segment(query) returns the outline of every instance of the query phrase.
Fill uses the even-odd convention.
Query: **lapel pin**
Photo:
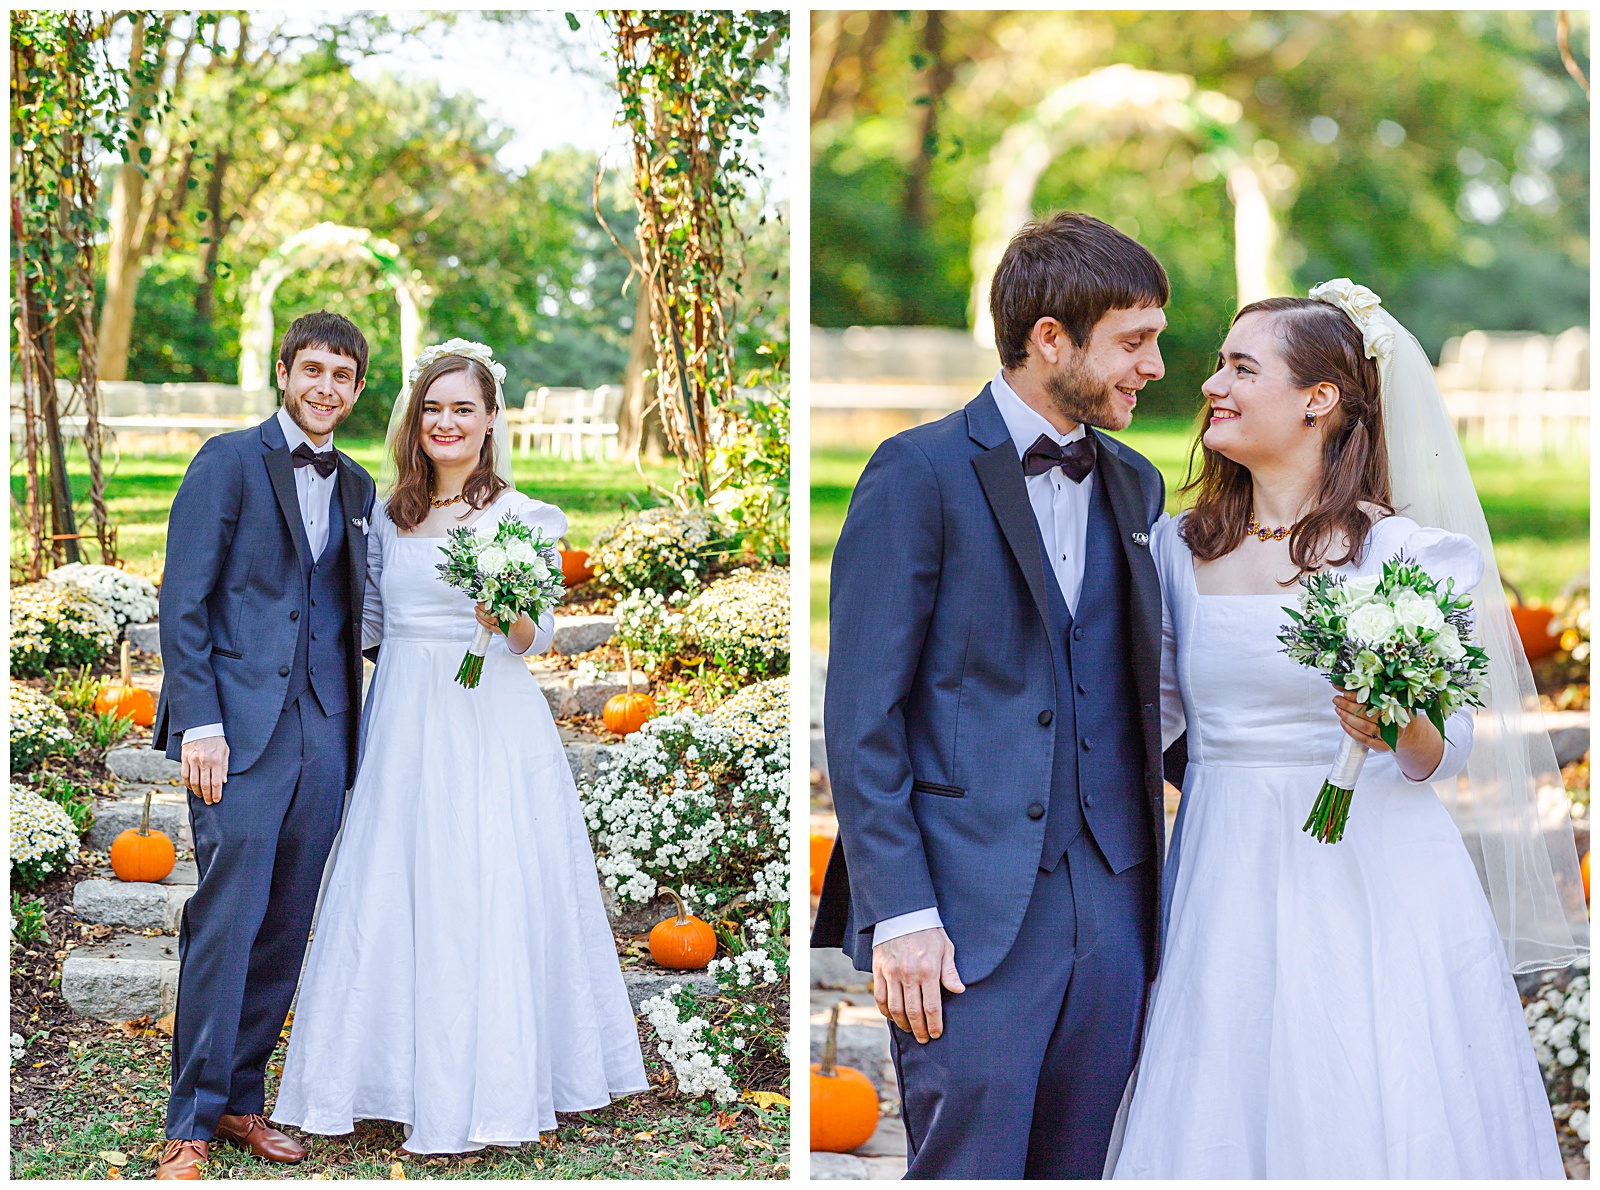
[[[1148,545],[1149,537],[1148,533],[1142,532],[1135,532],[1130,535],[1135,544],[1142,546]]]

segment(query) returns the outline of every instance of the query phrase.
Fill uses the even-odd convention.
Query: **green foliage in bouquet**
[[[1445,719],[1465,705],[1481,706],[1488,661],[1486,650],[1472,642],[1471,598],[1455,594],[1453,578],[1441,585],[1402,553],[1384,564],[1380,575],[1350,578],[1324,572],[1304,577],[1300,609],[1285,608],[1293,623],[1278,636],[1290,659],[1326,674],[1336,686],[1355,695],[1357,700],[1377,711],[1381,736],[1391,749],[1397,745],[1399,732],[1418,713],[1424,714],[1443,735]]]
[[[683,511],[669,507],[648,508],[605,531],[595,541],[589,553],[597,582],[610,590],[625,592],[649,589],[667,595],[697,584],[704,574],[710,557],[716,553],[717,530],[713,521],[702,509]]]
[[[120,629],[114,614],[83,588],[43,580],[10,589],[10,658],[13,677],[40,676],[52,668],[84,665],[103,658],[116,641]]]

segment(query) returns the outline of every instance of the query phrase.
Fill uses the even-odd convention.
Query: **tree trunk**
[[[225,175],[232,156],[226,148],[219,148],[213,154],[212,165],[205,195],[205,209],[208,215],[208,241],[204,246],[194,305],[197,316],[209,322],[213,316],[216,273],[221,241],[226,230],[221,209]]]
[[[630,352],[624,380],[624,400],[619,416],[618,452],[620,457],[631,459],[642,455],[648,462],[660,462],[664,457],[664,443],[659,411],[655,405],[657,388],[653,371],[655,364],[651,327],[650,287],[638,277],[638,299],[630,336]]]
[[[908,173],[903,208],[906,220],[918,228],[926,228],[930,220],[928,185],[933,160],[937,152],[938,116],[944,97],[954,80],[954,69],[945,59],[946,30],[944,13],[929,10],[922,33],[921,48],[929,60],[926,94],[923,98],[916,150]]]
[[[138,83],[135,71],[129,97],[130,133],[127,144],[129,159],[118,167],[111,204],[105,292],[97,337],[99,380],[125,381],[137,287],[141,271],[140,252],[145,220],[145,168],[138,158],[139,150],[147,147],[145,135],[146,120],[138,113],[151,105],[150,88]],[[142,61],[146,51],[146,29],[141,14],[133,16],[130,62]]]

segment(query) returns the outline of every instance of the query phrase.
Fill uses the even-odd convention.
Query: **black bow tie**
[[[320,477],[327,478],[333,474],[337,466],[336,454],[331,450],[321,452],[313,451],[308,444],[302,443],[293,450],[291,456],[295,469],[313,465]]]
[[[1086,432],[1083,437],[1063,447],[1046,435],[1042,433],[1023,455],[1024,474],[1030,477],[1044,474],[1059,466],[1072,481],[1081,482],[1093,469],[1096,458],[1095,441]]]

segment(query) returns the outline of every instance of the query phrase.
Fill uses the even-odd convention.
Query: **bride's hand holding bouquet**
[[[545,611],[552,609],[566,592],[555,542],[516,518],[507,518],[496,525],[492,534],[481,532],[475,527],[452,528],[441,551],[447,559],[436,567],[446,583],[461,590],[476,602],[479,627],[455,679],[468,688],[476,687],[481,677],[484,657],[493,630],[509,636],[520,628],[530,644],[532,636],[521,623],[525,618],[535,624]]]

